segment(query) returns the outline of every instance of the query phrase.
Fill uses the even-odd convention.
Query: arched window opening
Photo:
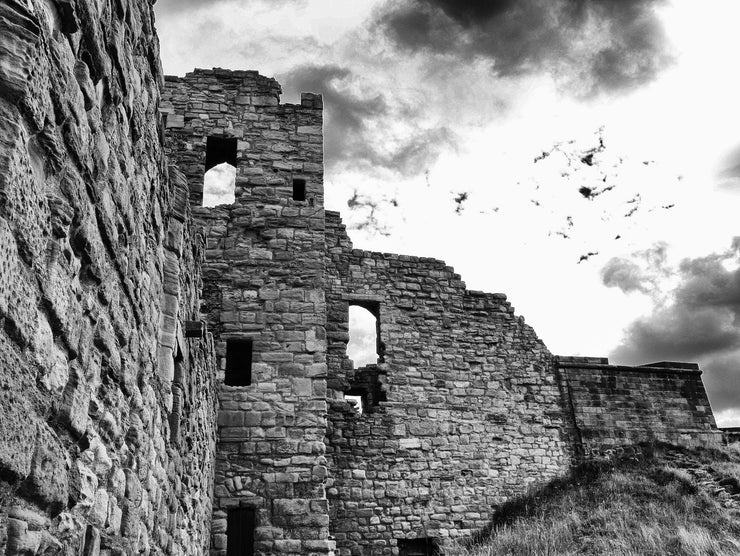
[[[368,307],[352,304],[349,308],[349,341],[347,345],[347,355],[354,363],[355,368],[382,362],[380,351],[379,330],[378,311],[372,311],[373,307]]]
[[[207,171],[204,177],[203,197],[202,206],[207,207],[213,207],[224,204],[233,204],[235,201],[235,192],[236,168],[225,162],[215,166]]]
[[[205,171],[202,206],[211,207],[221,204],[232,204],[235,200],[235,195],[237,156],[237,138],[230,138],[208,137],[206,143]]]

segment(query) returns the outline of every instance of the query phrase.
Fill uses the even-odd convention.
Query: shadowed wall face
[[[673,443],[702,445],[721,442],[721,434],[717,429],[698,366],[692,364],[664,362],[638,367],[622,367],[609,365],[607,359],[571,357],[560,357],[559,366],[570,393],[574,414],[585,455],[592,453],[598,456],[600,451],[623,447],[646,440],[653,440]]]
[[[198,320],[198,286],[203,244],[191,235],[186,183],[174,167],[168,172],[161,142],[163,132],[158,114],[160,66],[150,2],[90,2],[85,0],[8,0],[0,3],[0,256],[0,494],[0,549],[5,555],[131,553],[201,554],[208,549],[215,436],[215,392],[213,386],[213,345],[206,336],[184,338],[184,322]]]

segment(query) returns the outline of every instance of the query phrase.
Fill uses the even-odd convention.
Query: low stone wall
[[[584,455],[604,449],[630,445],[634,443],[653,440],[682,444],[691,443],[701,444],[721,442],[721,434],[717,429],[701,378],[701,372],[695,364],[665,362],[636,367],[609,365],[607,358],[559,357],[558,363],[570,397],[580,443]]]
[[[0,3],[0,372],[0,552],[7,555],[58,554],[200,554],[208,550],[215,436],[215,392],[213,386],[213,345],[208,336],[184,339],[184,322],[198,319],[198,293],[203,243],[191,230],[185,187],[175,168],[167,172],[157,109],[161,76],[150,2],[92,2],[88,0],[10,0]]]

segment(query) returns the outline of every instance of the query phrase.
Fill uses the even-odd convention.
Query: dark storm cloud
[[[408,0],[401,4],[389,4],[388,10],[379,17],[378,25],[399,47],[414,51],[427,50],[455,55],[463,59],[479,56],[491,59],[496,73],[505,76],[548,70],[577,88],[576,95],[627,89],[651,80],[670,60],[666,38],[654,9],[665,0]]]
[[[615,356],[630,363],[651,359],[674,358],[695,359],[740,346],[740,269],[727,270],[723,263],[740,255],[740,238],[735,238],[731,252],[682,261],[677,270],[679,282],[673,291],[670,303],[660,306],[652,315],[635,321],[628,330],[624,343],[615,352]],[[611,260],[603,274],[605,284],[618,286],[627,291],[646,287],[646,276],[630,274],[630,265],[621,266],[625,271],[620,281],[620,273],[610,272],[615,266]]]
[[[731,398],[735,406],[740,404],[740,356],[740,269],[727,270],[724,263],[740,258],[740,238],[735,238],[731,250],[726,253],[684,260],[677,269],[679,283],[673,291],[669,303],[659,306],[651,315],[637,320],[629,326],[622,344],[610,356],[618,363],[638,364],[664,360],[698,361],[702,363],[706,374],[707,383],[716,391],[727,389],[733,394],[713,399],[716,409],[723,408],[715,405],[721,400],[727,404]],[[628,278],[613,284],[627,290],[633,282]],[[643,283],[638,279],[633,283],[638,285]]]
[[[740,350],[725,355],[712,358],[703,364],[704,373],[702,377],[707,392],[715,412],[730,408],[738,408],[740,404]]]
[[[691,308],[682,304],[654,312],[650,317],[638,320],[631,325],[624,343],[612,355],[616,360],[633,364],[662,360],[696,361],[715,353],[740,347],[740,332],[728,311],[709,308]]]
[[[435,160],[444,149],[454,149],[456,142],[455,134],[446,127],[424,129],[414,123],[418,118],[420,109],[396,98],[390,99],[384,94],[358,89],[356,76],[347,68],[334,65],[299,67],[279,78],[288,92],[296,96],[298,92],[314,92],[323,94],[325,114],[324,139],[325,161],[328,167],[342,165],[363,168],[387,169],[405,175],[421,174]],[[391,126],[402,115],[405,123],[412,127],[411,131],[401,136],[394,136]],[[381,141],[378,127],[386,133]]]

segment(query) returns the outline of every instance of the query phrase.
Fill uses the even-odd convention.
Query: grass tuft
[[[740,451],[687,449],[657,445],[646,450],[643,456],[629,460],[594,463],[578,466],[570,474],[508,502],[497,509],[489,528],[476,537],[445,552],[450,556],[567,556],[571,555],[636,556],[652,555],[699,556],[734,556],[740,554],[740,523],[735,512],[721,504],[713,497],[711,488],[702,488],[692,474],[695,466],[708,471],[715,481],[724,480],[732,489],[732,480],[740,478]]]

